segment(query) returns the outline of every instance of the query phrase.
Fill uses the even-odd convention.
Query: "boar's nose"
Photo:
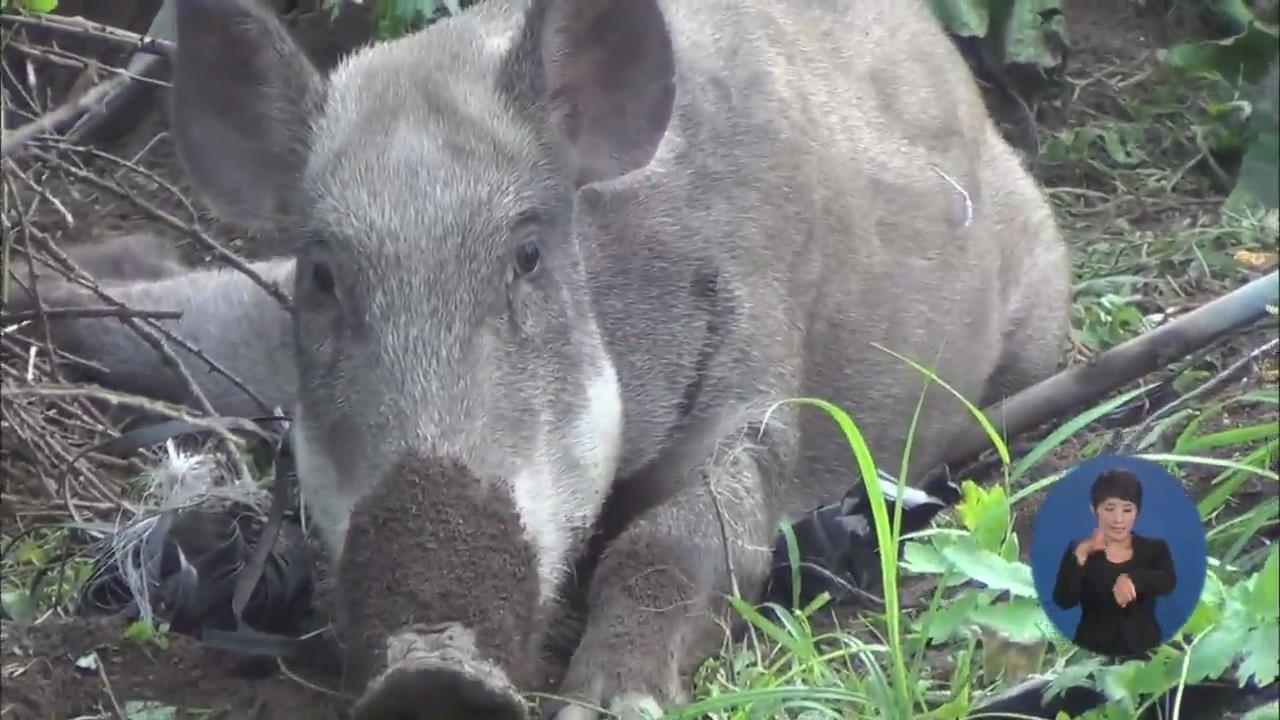
[[[503,482],[482,482],[464,464],[447,459],[410,456],[401,460],[353,509],[336,576],[337,616],[348,653],[348,687],[361,697],[353,711],[356,720],[451,718],[525,718],[527,713],[516,687],[531,679],[541,639],[537,558],[533,546],[526,540],[514,500]]]
[[[390,639],[386,671],[372,682],[353,709],[353,720],[468,720],[472,718],[491,718],[495,720],[526,720],[529,715],[519,694],[501,670],[474,657],[474,639],[466,629],[455,624],[442,628],[414,627]]]

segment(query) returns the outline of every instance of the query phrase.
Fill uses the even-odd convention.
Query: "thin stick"
[[[13,24],[44,27],[58,32],[99,38],[132,47],[142,52],[169,58],[175,51],[175,44],[167,40],[141,35],[119,28],[87,20],[80,16],[59,16],[41,15],[31,16],[0,14],[0,22],[7,22]]]
[[[1009,437],[1022,434],[1080,405],[1105,396],[1153,370],[1163,368],[1241,327],[1254,323],[1266,316],[1264,305],[1274,301],[1280,281],[1280,274],[1272,272],[1159,327],[1108,350],[1087,363],[1076,365],[1021,391],[999,403],[981,410]],[[948,463],[961,462],[986,450],[991,441],[978,423],[965,425],[950,442]]]
[[[19,355],[26,354],[40,345],[39,341],[14,333],[8,332],[9,328],[0,328],[6,333],[0,343],[6,350]],[[106,373],[107,369],[100,364],[55,347],[55,353],[58,359],[69,363],[101,373]],[[4,366],[0,366],[0,371],[13,375],[17,379],[23,379],[23,375],[18,370]],[[18,342],[25,343],[30,346],[28,350],[24,350],[18,346]]]
[[[121,720],[127,720],[128,717],[123,710],[114,694],[113,690],[105,670],[105,666],[101,658],[95,652],[99,673],[103,683],[105,691],[116,713]]]
[[[60,215],[68,228],[75,227],[75,218],[60,201],[46,188],[31,178],[19,167],[17,162],[10,158],[4,158],[3,163],[10,171],[13,177],[18,178],[43,199],[51,204]],[[16,195],[16,187],[12,192]]]
[[[41,106],[32,93],[34,88],[29,89],[14,73],[9,63],[0,63],[3,73],[8,81],[3,83],[4,88],[15,92],[34,110],[38,110]],[[10,103],[8,109],[25,117],[32,118],[29,114]]]
[[[1129,439],[1119,449],[1118,453],[1131,453],[1146,431],[1160,419],[1166,417],[1178,408],[1198,399],[1207,398],[1244,373],[1253,362],[1263,355],[1273,354],[1280,343],[1280,339],[1274,339],[1254,349],[1209,380],[1159,409],[1150,415],[1129,434]]]
[[[21,202],[17,200],[17,193],[10,179],[6,178],[5,187],[9,194],[15,198],[14,208],[19,220],[24,241],[24,248],[30,248],[30,239],[35,231],[28,218],[28,213],[23,210]],[[34,309],[38,317],[43,317],[44,306],[36,282],[35,267],[29,254],[27,260],[27,266],[29,289],[35,304]],[[47,322],[42,320],[43,338],[47,352],[49,373],[56,378],[62,380],[55,363],[54,346]],[[37,199],[32,202],[32,210],[34,210]]]
[[[221,364],[209,356],[202,350],[158,323],[156,319],[173,319],[181,317],[181,313],[177,311],[141,311],[130,308],[107,294],[94,284],[90,284],[83,279],[69,274],[66,268],[58,267],[47,260],[40,260],[62,274],[64,278],[87,288],[112,304],[108,308],[117,308],[120,312],[113,315],[123,320],[127,317],[140,317],[147,327],[158,333],[165,339],[176,344],[204,363],[215,373],[221,375],[256,404],[263,413],[270,413],[270,409],[261,396]],[[88,361],[61,352],[82,365],[89,365]],[[30,250],[24,250],[29,260],[35,256],[30,254]],[[58,251],[60,259],[68,257]],[[84,272],[77,268],[73,268],[74,272]],[[43,323],[47,334],[47,323]],[[48,350],[52,358],[52,350]]]
[[[211,417],[218,415],[207,398],[191,376],[186,367],[164,340],[161,334],[150,327],[145,327],[130,317],[122,317],[118,319],[140,336],[147,344],[160,353],[162,362],[179,375],[195,400],[199,409]],[[220,435],[230,458],[240,478],[247,483],[251,477],[243,459],[237,451],[236,439],[224,430],[220,430]],[[47,253],[56,257],[67,266],[75,269],[78,274],[88,276],[69,257],[55,246],[52,241],[33,229],[31,236],[38,239]],[[77,277],[73,279],[78,283],[88,288],[106,302],[116,306],[123,306],[94,283]]]
[[[163,210],[123,189],[88,172],[75,167],[57,157],[33,148],[31,154],[52,163],[59,165],[68,173],[77,178],[131,201],[158,219],[173,227],[190,235],[206,248],[211,250],[225,262],[244,274],[266,291],[287,310],[291,310],[291,301],[275,282],[264,279],[241,258],[210,237],[197,227],[184,222]]]
[[[173,184],[161,177],[157,173],[139,165],[136,161],[131,161],[93,147],[51,140],[38,143],[74,152],[83,152],[95,157],[123,167],[141,176],[148,181],[166,190],[179,202],[190,215],[193,227],[198,221],[199,215],[189,199],[180,192]]]
[[[76,98],[61,105],[37,119],[5,134],[0,141],[0,157],[7,156],[21,148],[33,139],[43,134],[54,132],[65,125],[74,121],[92,109],[110,94],[132,80],[128,76],[120,75],[94,86]]]
[[[209,366],[212,371],[221,375],[256,404],[263,414],[272,414],[272,410],[261,397],[234,374],[221,364],[209,356],[202,350],[181,337],[166,330],[152,319],[146,319],[147,324],[158,331],[163,333],[180,347],[190,353]]]
[[[129,407],[169,418],[186,422],[232,438],[224,425],[204,417],[193,415],[182,406],[135,395],[107,390],[94,385],[38,383],[25,386],[10,387],[5,390],[6,397],[83,397],[111,404]]]
[[[162,87],[172,87],[170,82],[137,74],[126,69],[100,63],[96,61],[59,48],[45,48],[10,39],[7,43],[9,47],[31,57],[62,67],[80,70],[90,69],[99,70],[118,75],[124,75],[137,82],[153,84]]]
[[[303,678],[292,671],[287,667],[281,658],[277,657],[276,660],[278,668],[284,676],[296,683],[310,690],[334,697],[349,700],[353,699],[350,695],[315,684]]]
[[[183,316],[181,311],[164,310],[141,310],[124,307],[100,306],[102,307],[46,308],[42,312],[48,317],[93,318],[127,317],[157,319],[179,319]],[[5,314],[0,314],[0,324],[11,324],[24,322],[39,317],[39,311],[31,310]]]

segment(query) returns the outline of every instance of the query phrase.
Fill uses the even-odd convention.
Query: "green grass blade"
[[[1011,483],[1020,479],[1049,453],[1085,427],[1147,390],[1149,386],[1144,385],[1124,393],[1104,403],[1079,414],[1052,432],[1016,463],[1010,473]]]
[[[957,398],[981,426],[991,440],[1006,467],[1011,462],[1007,446],[1001,434],[996,429],[986,415],[970,401],[931,371],[915,361],[876,343],[871,343],[872,346],[903,361],[941,386]]]

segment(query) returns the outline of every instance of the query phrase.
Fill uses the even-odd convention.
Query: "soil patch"
[[[9,622],[0,623],[3,667],[3,710],[0,714],[5,720],[49,720],[59,718],[117,717],[117,713],[147,702],[181,709],[175,716],[235,720],[339,717],[340,702],[308,685],[337,687],[336,679],[301,669],[292,669],[295,678],[276,672],[264,678],[263,674],[274,669],[274,663],[257,660],[247,663],[243,657],[207,648],[187,637],[170,634],[168,647],[146,646],[121,639],[126,625],[114,619],[49,619],[28,627]]]

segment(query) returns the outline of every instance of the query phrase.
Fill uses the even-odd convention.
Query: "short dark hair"
[[[1113,498],[1134,503],[1139,511],[1141,507],[1143,490],[1138,477],[1131,471],[1121,468],[1115,468],[1103,472],[1097,476],[1091,487],[1091,505],[1095,508],[1107,499]]]

